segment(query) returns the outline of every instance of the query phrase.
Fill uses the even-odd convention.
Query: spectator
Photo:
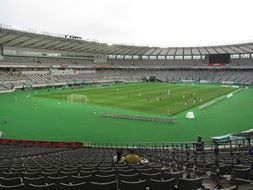
[[[126,156],[125,161],[129,164],[133,164],[140,163],[140,158],[135,152],[132,148],[129,152],[130,153]]]
[[[202,140],[201,136],[198,136],[197,142],[196,145],[196,151],[199,152],[203,152],[204,150],[204,142]]]
[[[116,152],[117,155],[113,157],[113,161],[116,163],[124,163],[125,161],[125,157],[122,156],[122,150],[117,150],[117,154]]]

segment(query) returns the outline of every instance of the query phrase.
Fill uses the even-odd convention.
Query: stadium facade
[[[151,76],[161,81],[175,82],[184,81],[207,83],[213,83],[245,84],[249,85],[253,83],[253,43],[202,47],[169,47],[165,48],[123,45],[110,45],[93,41],[84,40],[80,37],[76,36],[55,34],[14,28],[9,26],[1,25],[0,30],[0,91],[11,90],[17,88],[59,85],[76,84],[91,82],[130,81],[140,81]]]

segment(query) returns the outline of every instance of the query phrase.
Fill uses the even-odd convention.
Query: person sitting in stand
[[[125,157],[122,156],[122,150],[117,150],[116,155],[117,153],[117,155],[113,157],[114,164],[115,163],[120,163],[118,164],[123,163],[125,162]]]
[[[204,142],[202,140],[201,136],[198,136],[197,142],[196,145],[196,151],[199,152],[203,152],[204,150]]]
[[[137,155],[133,149],[132,148],[129,152],[129,153],[126,157],[125,159],[126,163],[131,164],[136,164],[141,162],[139,161],[141,161],[139,156]]]

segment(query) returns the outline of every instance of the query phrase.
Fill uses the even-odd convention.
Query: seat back
[[[148,181],[151,179],[154,179],[161,180],[162,176],[160,172],[156,173],[151,173],[153,174],[147,173],[143,173],[139,174],[141,175],[141,179]]]
[[[109,169],[111,170],[101,170],[97,171],[97,174],[100,175],[111,175],[116,173],[115,170]]]
[[[41,174],[42,176],[47,177],[49,176],[54,177],[58,177],[59,175],[59,173],[57,171],[49,172],[42,171]]]
[[[100,183],[105,183],[110,182],[116,180],[116,175],[114,174],[110,174],[112,175],[95,175],[94,181]]]
[[[93,182],[94,181],[90,182],[90,183],[88,187],[89,190],[116,190],[117,188],[117,182],[115,181],[105,183],[101,183]]]
[[[142,180],[142,181],[131,182],[127,181],[121,181],[120,186],[120,190],[145,190],[146,188],[146,180]]]
[[[11,186],[20,185],[21,183],[21,179],[19,177],[9,178],[0,177],[0,184],[7,186]]]
[[[60,190],[87,190],[88,188],[88,184],[85,182],[81,183],[71,184],[60,183],[58,187]]]
[[[130,175],[138,173],[135,169],[118,169],[117,172],[119,174]]]
[[[52,177],[50,176],[46,179],[47,183],[52,184],[50,183],[55,183],[57,185],[61,183],[69,183],[69,179],[68,176],[56,177]]]
[[[156,189],[163,190],[174,190],[175,186],[175,180],[173,177],[172,179],[166,180],[160,180],[152,179],[148,182],[149,190],[158,190]]]
[[[62,176],[70,176],[68,177],[73,176],[77,176],[78,175],[78,171],[61,171],[59,175]]]
[[[39,173],[40,172],[22,172],[21,175],[23,177],[33,178],[37,178],[41,176]]]
[[[202,187],[202,178],[190,179],[186,179],[180,178],[178,188],[180,190],[195,190]]]
[[[234,169],[233,172],[232,176],[236,178],[245,179],[249,179],[251,170],[252,169],[248,168],[246,169]]]
[[[86,182],[88,184],[92,181],[94,181],[94,176],[90,175],[86,175],[88,176],[71,176],[70,181],[72,184],[76,184]]]
[[[0,184],[0,189],[3,190],[26,190],[26,188],[25,188],[24,184],[15,185],[9,186],[5,186]]]
[[[119,182],[124,181],[128,181],[135,182],[140,180],[140,175],[137,173],[130,175],[119,174],[118,177]]]
[[[179,183],[179,179],[183,177],[183,171],[181,172],[169,172],[171,173],[167,172],[164,172],[163,177],[164,180],[170,179],[174,178],[175,180],[175,185],[178,185]]]
[[[28,184],[28,188],[27,186],[26,190],[57,190],[56,185],[54,184],[38,185],[32,184]]]
[[[32,178],[24,177],[23,179],[23,183],[26,185],[24,186],[28,186],[28,184],[43,185],[45,184],[45,179],[42,175],[42,177]]]
[[[2,172],[2,177],[7,178],[15,178],[20,176],[21,175],[17,172],[12,173],[8,172]]]

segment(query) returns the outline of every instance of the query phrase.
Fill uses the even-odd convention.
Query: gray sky
[[[51,32],[76,35],[85,38],[96,39],[103,42],[112,43],[124,43],[128,44],[158,46],[164,47],[169,46],[184,46],[213,45],[246,42],[253,41],[253,10],[253,0],[0,0],[0,23],[25,28],[29,28],[47,32]]]

